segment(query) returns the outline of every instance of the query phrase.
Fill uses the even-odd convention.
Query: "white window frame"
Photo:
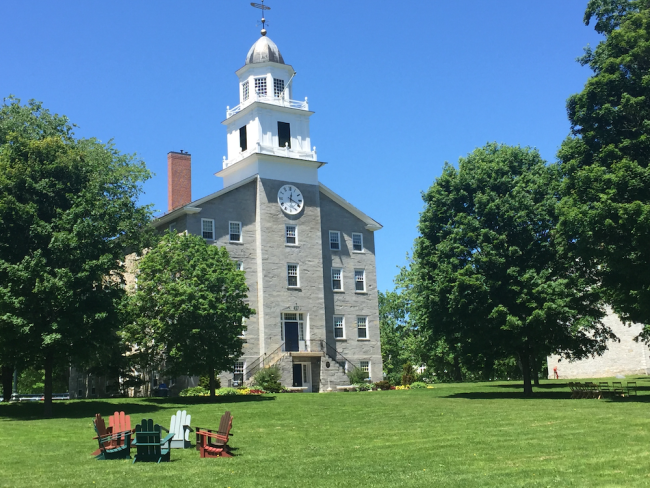
[[[368,331],[368,317],[366,316],[357,316],[357,339],[360,340],[369,340]],[[361,337],[360,334],[360,330],[364,329],[364,333],[365,337]],[[364,324],[362,328],[360,325],[360,320],[364,320],[363,321]]]
[[[239,260],[235,262],[236,264],[236,269],[239,271],[244,271],[243,261]]]
[[[176,222],[173,222],[169,224],[168,229],[171,233],[172,232],[176,231]]]
[[[300,286],[300,277],[299,264],[297,263],[287,263],[287,287],[290,288],[299,288]],[[289,278],[293,276],[294,275],[290,275],[290,266],[295,266],[296,270],[296,275],[295,273],[296,281],[296,285],[291,285],[290,282]]]
[[[237,336],[243,339],[246,337],[246,329],[248,321],[249,320],[245,317],[243,317],[242,320],[242,326],[244,326],[241,335]]]
[[[241,222],[233,221],[229,221],[229,235],[228,233],[229,238],[229,242],[237,242],[239,243],[243,242],[242,224]],[[234,240],[231,238],[233,233],[232,234],[231,227],[233,224],[237,224],[239,228],[239,240]]]
[[[367,379],[371,378],[371,361],[369,360],[364,360],[359,362],[359,369],[361,369],[361,371],[367,372]],[[367,363],[367,370],[365,369],[364,368],[363,363]]]
[[[249,82],[247,79],[246,81],[242,83],[242,101],[247,101],[249,98],[250,93],[249,86]]]
[[[215,223],[214,219],[203,219],[202,217],[201,222],[201,234],[204,239],[209,240],[215,240]],[[206,231],[204,229],[204,223],[206,222],[211,222],[212,229],[211,232],[211,237],[206,237],[205,235]]]
[[[335,292],[342,292],[344,291],[343,280],[343,268],[333,268],[335,267],[331,268],[331,282],[332,290]],[[340,288],[335,288],[334,285],[335,277],[334,279],[335,271],[339,271],[339,276]]]
[[[255,77],[254,80],[254,86],[256,95],[264,97],[266,97],[268,92],[267,80],[266,76],[261,76],[263,77]],[[260,89],[263,85],[263,91],[257,89],[259,85]]]
[[[280,97],[284,91],[285,87],[285,83],[283,79],[273,78],[274,98],[280,98]]]
[[[336,315],[334,316],[333,317],[333,332],[335,340],[344,340],[346,339],[345,328],[345,317],[341,315]],[[337,337],[336,332],[337,334],[337,330],[341,330],[342,335],[341,337]],[[340,319],[340,327],[337,327],[337,319]]]
[[[354,288],[356,293],[366,293],[366,280],[365,269],[355,269],[354,272],[354,279],[355,283]],[[361,273],[362,278],[363,288],[362,290],[358,290],[357,287],[357,283],[360,281],[356,278],[358,273]]]
[[[295,224],[285,224],[285,245],[292,246],[298,245],[298,226]],[[293,226],[294,230],[294,237],[295,241],[296,242],[292,243],[287,242],[289,237],[288,234],[288,228]]]
[[[353,252],[357,253],[361,253],[365,252],[365,250],[363,242],[363,234],[361,233],[352,233],[352,242]],[[355,236],[358,236],[360,240],[361,248],[360,250],[355,249],[355,244],[354,239],[355,241]]]
[[[245,361],[236,361],[235,364],[233,372],[233,384],[234,386],[235,379],[235,375],[238,374],[238,365],[241,364],[241,371],[239,372],[242,376],[242,378],[241,385],[239,384],[236,386],[240,386],[244,384],[245,381],[246,363]]]
[[[329,248],[330,250],[339,251],[341,250],[341,242],[340,231],[334,231],[330,230],[329,233]],[[338,248],[333,248],[332,245],[333,244],[332,237],[334,235],[336,235],[337,242]]]

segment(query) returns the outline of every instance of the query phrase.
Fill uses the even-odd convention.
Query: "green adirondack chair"
[[[142,419],[141,424],[135,426],[135,435],[136,439],[134,445],[137,451],[133,459],[133,464],[137,461],[142,462],[154,462],[159,463],[163,461],[167,462],[170,461],[170,442],[173,438],[175,434],[170,432],[165,438],[161,440],[161,430],[164,430],[158,424],[154,424],[152,419]]]

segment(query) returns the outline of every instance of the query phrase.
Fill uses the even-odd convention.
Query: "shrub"
[[[422,382],[415,382],[410,385],[411,390],[412,389],[426,389],[427,387],[426,383]]]
[[[360,383],[354,385],[358,392],[359,391],[368,391],[372,390],[372,385],[370,384],[364,383]]]
[[[376,382],[375,385],[378,389],[383,390],[389,390],[391,385],[389,381],[385,380],[381,380],[383,381]]]
[[[215,391],[215,395],[218,396],[233,396],[238,394],[238,390],[236,388],[226,387],[225,388],[221,388]]]
[[[413,367],[411,363],[407,362],[403,367],[403,371],[401,379],[401,384],[404,386],[409,385],[415,381],[415,372]]]
[[[206,389],[200,386],[196,386],[198,387],[189,388],[185,389],[180,392],[180,396],[183,397],[188,397],[205,396],[209,395],[209,390]]]
[[[273,393],[277,393],[282,390],[282,386],[280,382],[281,378],[281,374],[280,369],[276,366],[260,369],[254,376],[254,384],[264,390]]]
[[[357,367],[355,367],[347,373],[348,378],[353,385],[365,383],[367,378],[368,374]]]
[[[200,376],[199,380],[199,384],[198,386],[202,387],[208,390],[210,389],[210,380],[209,376]],[[218,377],[215,377],[215,389],[219,389],[221,386],[220,381]]]

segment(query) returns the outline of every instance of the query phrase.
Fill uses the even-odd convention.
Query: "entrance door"
[[[305,392],[312,392],[311,377],[311,363],[293,363],[293,387],[305,387]]]
[[[299,340],[298,321],[295,322],[284,322],[285,332],[285,351],[294,352],[299,352]]]

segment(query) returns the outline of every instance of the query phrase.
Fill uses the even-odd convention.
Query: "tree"
[[[516,356],[521,363],[525,395],[531,394],[531,360],[555,352],[577,358],[602,351],[612,332],[599,321],[604,316],[594,278],[576,273],[576,264],[572,257],[559,253],[552,234],[556,224],[557,192],[560,179],[556,165],[546,165],[536,150],[493,144],[478,149],[459,161],[459,170],[446,163],[443,173],[423,196],[426,206],[420,217],[419,230],[422,237],[416,238],[412,268],[415,278],[411,311],[420,327],[428,332],[430,341],[444,339],[447,344],[457,345],[462,358],[484,356],[493,361]]]
[[[143,162],[119,153],[112,144],[103,144],[94,139],[76,139],[66,117],[51,114],[40,102],[31,101],[24,106],[16,98],[7,98],[0,109],[0,221],[4,230],[0,235],[0,357],[0,362],[5,366],[8,353],[44,372],[45,417],[51,416],[52,398],[52,374],[55,367],[65,367],[74,359],[82,360],[102,348],[102,337],[118,328],[117,304],[123,291],[121,285],[123,270],[121,260],[126,247],[138,248],[146,234],[143,230],[150,219],[150,208],[136,203],[141,193],[141,184],[151,176]]]
[[[594,50],[588,48],[579,62],[590,67],[594,73],[581,92],[570,97],[567,102],[567,111],[571,126],[571,136],[564,141],[558,154],[565,179],[562,189],[561,216],[558,229],[562,233],[567,251],[575,255],[586,274],[596,273],[608,301],[623,321],[647,324],[643,336],[650,342],[650,246],[650,86],[647,79],[650,68],[650,0],[590,0],[584,17],[585,25],[595,18],[595,30],[606,37]]]
[[[244,272],[236,269],[236,264],[230,259],[226,248],[209,245],[201,236],[167,233],[162,238],[159,243],[142,257],[137,272],[137,290],[129,299],[133,323],[127,330],[131,342],[138,345],[139,349],[148,349],[151,355],[162,355],[165,359],[165,369],[172,375],[210,375],[210,397],[215,399],[215,371],[231,370],[242,353],[243,342],[241,338],[245,329],[244,320],[255,312],[246,303],[248,289],[246,285]]]

